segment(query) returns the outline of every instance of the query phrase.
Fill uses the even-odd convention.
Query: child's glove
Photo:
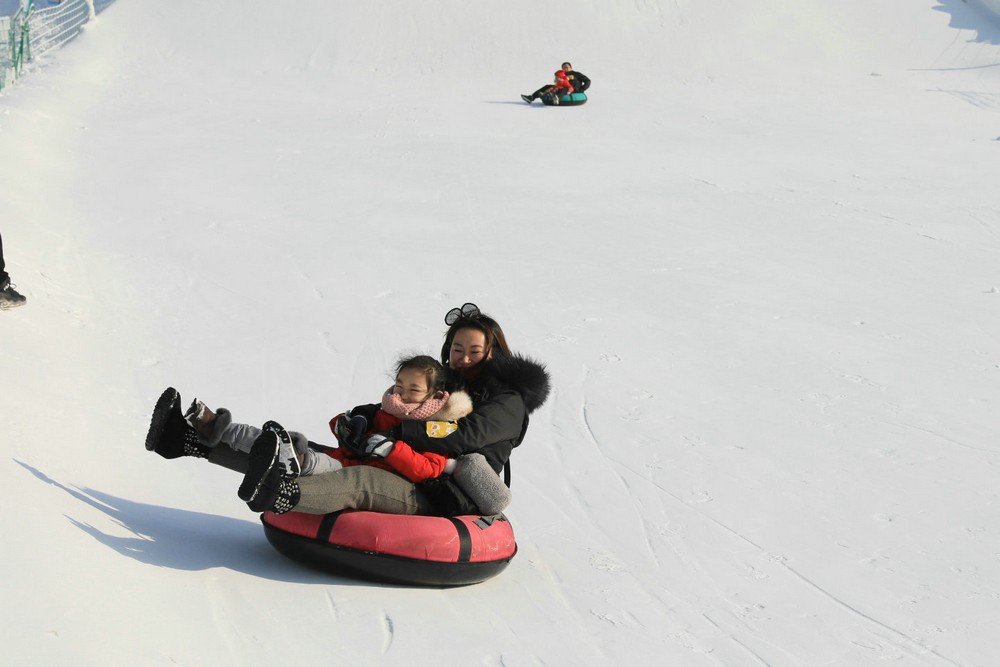
[[[394,440],[389,437],[385,434],[373,434],[365,439],[359,439],[346,444],[345,445],[352,454],[359,458],[366,459],[376,456],[383,457],[387,456],[392,450],[394,446]]]
[[[395,441],[391,438],[391,434],[385,434],[381,433],[372,435],[367,438],[365,447],[367,452],[371,455],[382,457],[387,457],[394,447]]]
[[[353,450],[362,439],[367,429],[367,419],[361,415],[352,416],[350,411],[347,411],[338,419],[334,429],[334,433],[338,441],[341,445]]]

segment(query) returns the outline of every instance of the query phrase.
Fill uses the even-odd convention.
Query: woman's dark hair
[[[450,375],[442,364],[429,355],[418,355],[399,359],[396,365],[396,378],[404,370],[415,370],[424,374],[429,390],[431,394],[447,389],[450,379]]]
[[[493,318],[478,312],[474,316],[462,316],[451,324],[445,335],[445,339],[441,351],[441,361],[446,367],[449,362],[451,345],[458,331],[464,329],[472,329],[480,331],[484,334],[486,342],[484,352],[484,358],[489,358],[491,354],[511,355],[511,351],[508,345],[503,331],[499,324]]]

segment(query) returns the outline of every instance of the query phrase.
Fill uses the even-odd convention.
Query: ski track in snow
[[[686,546],[683,535],[672,536],[668,529],[660,530],[647,517],[647,513],[637,499],[639,495],[631,492],[632,485],[621,472],[615,471],[615,475],[625,490],[635,517],[643,529],[643,538],[650,557],[662,572],[663,564],[658,552],[658,543],[661,539],[680,561],[692,577],[712,580],[717,597],[727,601],[732,609],[739,609],[740,603],[731,599],[726,591],[713,580],[710,569]],[[649,588],[650,581],[644,581],[643,588],[650,594],[660,599],[665,608],[672,608],[680,604],[689,610],[694,616],[703,620],[739,649],[760,664],[768,664],[736,636],[733,629],[717,622],[698,610],[698,606],[691,601],[680,598],[662,583],[657,583],[655,589]],[[693,509],[687,502],[655,482],[641,475],[621,462],[604,456],[610,471],[619,466],[642,482],[652,485],[689,513]],[[603,453],[604,449],[595,433],[590,420],[588,403],[584,400],[580,412],[585,435],[597,449]],[[763,548],[728,526],[699,511],[694,511],[699,519],[708,521],[727,533],[752,546],[759,552],[764,552]],[[699,652],[699,648],[690,636],[674,635],[690,651]],[[752,635],[757,635],[750,627],[745,628]]]
[[[988,448],[973,446],[929,429],[906,423],[902,423],[901,426],[930,435],[937,439],[961,448],[973,451],[982,452],[994,456],[1000,454],[1000,451]]]
[[[638,481],[655,487],[683,513],[693,514],[702,522],[710,525],[742,543],[791,576],[792,580],[851,614],[872,628],[879,640],[889,642],[901,652],[894,660],[905,654],[916,658],[931,655],[949,665],[960,665],[953,660],[921,643],[901,630],[866,613],[811,580],[789,564],[785,557],[776,555],[741,532],[692,505],[676,494],[622,462],[603,455],[608,464],[625,471]],[[638,494],[631,492],[632,486],[622,472],[615,472],[625,490],[634,512],[644,529],[644,541],[651,557],[658,568],[663,568],[662,562],[657,553],[658,545],[657,535],[668,545],[692,576],[712,582],[717,599],[724,600],[735,610],[745,607],[746,602],[733,599],[727,590],[716,582],[711,569],[688,547],[682,534],[671,535],[671,531],[658,532],[645,516],[645,511],[636,499]],[[743,641],[739,639],[737,629],[702,612],[703,619],[718,630],[760,664],[769,664]],[[584,433],[598,451],[605,451],[594,431],[589,414],[589,405],[585,399],[580,409]],[[883,652],[882,644],[877,641],[873,643],[854,642],[857,646],[873,652]],[[853,381],[868,384],[877,389],[881,387],[858,376],[844,376]],[[755,628],[743,622],[743,630],[760,641]],[[679,600],[665,588],[659,587],[659,593],[668,595],[669,601],[676,604]],[[925,431],[961,446],[966,446],[929,431]],[[694,611],[690,604],[683,603]],[[890,636],[881,636],[886,631]]]
[[[697,509],[660,485],[643,477],[635,471],[624,466],[641,480],[653,485],[674,501],[676,506],[682,511],[696,514],[699,518],[720,529],[725,533],[750,546],[769,561],[791,575],[810,590],[829,600],[876,629],[888,631],[893,636],[888,639],[902,650],[914,657],[930,654],[950,665],[959,665],[955,661],[924,645],[904,632],[863,612],[811,580],[790,565],[783,556],[777,556],[738,531]],[[710,568],[706,567],[694,552],[684,546],[684,540],[682,536],[681,539],[673,542],[672,547],[694,576],[712,580]],[[733,629],[703,615],[704,618],[720,629],[725,631],[726,636],[756,658],[756,654],[735,636]],[[715,585],[718,598],[726,600],[735,610],[745,604],[732,599],[722,587]],[[651,546],[653,541],[646,540]]]
[[[387,611],[383,610],[381,616],[381,624],[383,632],[383,641],[381,649],[381,654],[386,655],[390,650],[394,642],[395,636],[395,625],[391,613]]]
[[[992,224],[981,216],[966,208],[966,211],[970,218],[978,224],[988,235],[990,237],[994,239],[998,236]]]
[[[959,663],[926,646],[904,632],[878,619],[863,612],[803,575],[794,568],[784,562],[780,564],[789,572],[811,589],[840,606],[877,629],[881,629],[889,632],[892,637],[885,638],[898,648],[913,657],[922,657],[926,655],[931,655],[943,661],[949,665],[960,667]],[[864,647],[876,650],[874,647]]]
[[[339,609],[336,598],[332,591],[325,591],[325,598],[329,610],[331,622],[337,622],[339,614]]]
[[[996,111],[1000,110],[1000,93],[966,90],[954,90],[938,89],[934,92],[944,93],[953,96],[974,106],[980,109],[988,111]]]
[[[702,613],[701,617],[720,632],[726,634],[732,642],[741,648],[758,664],[770,667],[771,663],[766,660],[745,643],[741,641],[712,618],[707,613]],[[778,647],[771,645],[773,649]]]

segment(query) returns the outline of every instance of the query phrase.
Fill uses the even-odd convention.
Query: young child
[[[547,89],[545,94],[550,96],[554,104],[559,104],[561,96],[574,93],[574,87],[570,82],[567,73],[561,69],[555,72],[554,84]]]
[[[548,86],[544,86],[531,95],[521,95],[522,99],[529,104],[535,99],[542,97],[549,96],[554,104],[559,104],[559,100],[561,96],[570,94],[574,92],[574,87],[569,79],[567,71],[560,69],[554,73],[554,83]]]
[[[461,390],[450,393],[446,390],[448,380],[446,369],[433,357],[421,355],[401,360],[397,365],[395,384],[384,392],[381,403],[357,407],[330,420],[330,429],[343,445],[327,453],[344,464],[345,454],[340,451],[347,448],[352,453],[345,455],[349,459],[360,457],[366,461],[376,456],[384,460],[388,467],[415,483],[455,472],[456,460],[435,453],[414,451],[406,442],[371,437],[387,431],[408,419],[432,422],[431,428],[446,428],[446,424],[469,414],[472,410],[472,402],[468,394]]]
[[[430,428],[449,428],[448,424],[470,413],[473,409],[471,398],[463,391],[447,392],[448,377],[446,369],[432,357],[420,355],[403,359],[396,365],[396,382],[384,392],[380,404],[362,406],[331,418],[330,428],[342,444],[336,448],[316,446],[299,433],[285,431],[271,421],[262,429],[243,424],[233,423],[231,414],[224,408],[214,412],[196,398],[184,418],[198,433],[203,444],[213,447],[221,442],[238,451],[248,451],[259,438],[273,438],[276,449],[274,463],[282,464],[287,475],[305,476],[336,472],[351,465],[373,465],[391,470],[417,484],[448,473],[484,514],[498,514],[510,503],[510,491],[481,454],[469,454],[453,459],[434,453],[417,451],[402,441],[394,441],[379,435],[407,419],[428,421]],[[239,495],[252,497],[256,491],[249,479],[261,480],[260,471],[249,472]]]

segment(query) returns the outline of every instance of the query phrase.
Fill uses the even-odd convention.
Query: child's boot
[[[176,389],[169,387],[160,396],[154,408],[145,442],[146,449],[157,453],[167,459],[189,456],[207,458],[211,449],[198,441],[197,432],[185,420],[180,409],[180,395]]]

